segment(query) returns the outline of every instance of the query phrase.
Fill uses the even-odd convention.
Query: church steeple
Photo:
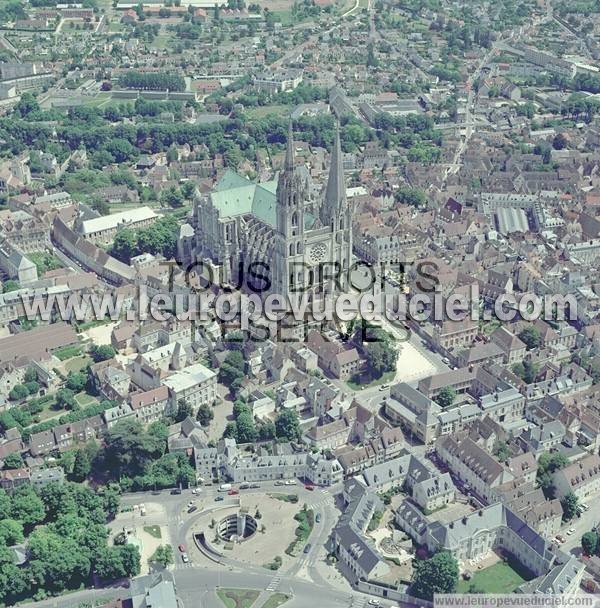
[[[294,153],[293,136],[292,121],[290,121],[288,128],[288,133],[286,149],[286,153],[284,167],[284,171],[293,171],[294,167]]]
[[[330,225],[333,219],[337,219],[341,215],[346,204],[346,194],[340,138],[339,123],[336,123],[335,137],[331,155],[331,162],[325,194],[324,203],[321,212],[321,219],[324,225]]]
[[[295,160],[293,138],[292,123],[290,122],[288,130],[285,159],[283,168],[279,175],[277,189],[277,229],[282,234],[296,236],[303,232],[304,210],[304,203],[306,195],[306,186],[303,180],[301,170],[295,168]]]

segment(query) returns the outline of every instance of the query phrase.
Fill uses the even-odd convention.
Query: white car
[[[373,606],[380,606],[380,604],[379,600],[375,599],[371,599],[368,601],[368,605]]]
[[[297,485],[297,484],[296,480],[292,479],[290,479],[285,481],[285,485]]]

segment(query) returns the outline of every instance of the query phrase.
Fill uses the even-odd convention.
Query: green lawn
[[[85,392],[81,392],[75,396],[76,400],[82,408],[83,407],[99,402],[94,396],[89,395]]]
[[[76,372],[80,371],[93,361],[89,356],[82,355],[69,360],[64,365],[65,371],[67,374],[71,371]]]
[[[347,385],[354,390],[359,390],[391,382],[394,379],[396,372],[395,370],[384,373],[379,379],[372,380],[367,376],[363,375],[362,374],[358,380],[352,379],[347,381]]]
[[[508,564],[504,562],[499,562],[483,570],[474,572],[471,580],[460,580],[457,589],[457,593],[468,593],[469,587],[473,586],[485,593],[511,593],[526,580],[525,578]]]
[[[41,275],[48,271],[57,269],[62,267],[62,265],[56,256],[46,251],[39,251],[37,252],[32,252],[27,254],[27,256],[36,266],[38,275]]]
[[[248,109],[247,112],[249,118],[254,119],[263,118],[270,114],[274,114],[280,116],[289,116],[291,108],[292,107],[280,104],[278,105],[274,105],[260,106]]]
[[[271,493],[273,494],[268,494],[271,498],[282,501],[292,503],[297,503],[298,501],[298,496],[299,495],[295,494]]]
[[[250,608],[260,594],[258,591],[246,589],[219,589],[216,594],[227,608]]]
[[[151,525],[153,526],[144,526],[143,530],[147,533],[153,537],[157,539],[161,539],[162,537],[161,531],[159,526],[155,525]]]
[[[260,608],[277,608],[289,600],[289,596],[285,594],[281,593],[275,593],[270,596],[267,600]]]
[[[53,351],[53,355],[57,357],[60,361],[64,361],[78,356],[82,353],[82,345],[72,345],[59,348]]]

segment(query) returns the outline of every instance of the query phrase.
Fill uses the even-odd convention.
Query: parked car
[[[249,488],[253,489],[257,489],[260,488],[260,484],[256,483],[252,483],[254,484],[250,484]]]
[[[235,489],[231,489],[230,491],[229,489],[228,495],[234,496],[232,495],[237,495],[239,494],[239,490]]]
[[[379,387],[379,391],[384,391],[388,389],[389,388],[389,384],[383,384]]]
[[[565,538],[561,535],[560,534],[555,537],[560,543],[564,543],[565,542]]]
[[[242,483],[241,485],[240,483],[239,489],[242,490],[250,488],[250,484],[248,483]]]
[[[178,548],[181,553],[185,553],[186,551],[186,549],[184,545],[182,544],[181,543],[178,547]]]
[[[224,499],[224,497],[220,495],[219,495],[215,497],[214,501],[219,502],[219,501],[223,501]]]
[[[189,508],[188,509],[188,514],[191,513],[195,512],[198,508],[198,507],[194,505]]]
[[[321,514],[319,513],[317,513],[315,519],[315,520],[318,524],[321,520]]]
[[[376,599],[373,598],[368,601],[368,605],[371,606],[380,606],[380,601]]]
[[[309,491],[314,491],[314,486],[312,485],[307,485],[306,484],[305,489]]]
[[[278,481],[275,481],[274,485],[276,486],[280,486],[285,485],[285,482],[280,480],[276,480]]]
[[[285,485],[297,485],[297,481],[294,479],[289,479],[285,481]]]

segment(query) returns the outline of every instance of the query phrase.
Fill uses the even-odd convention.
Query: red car
[[[181,553],[185,553],[186,550],[184,545],[182,544],[181,543],[178,547],[178,548]]]
[[[228,495],[237,495],[239,494],[239,490],[235,489],[231,489],[230,491],[229,489]]]
[[[307,485],[306,484],[305,489],[309,491],[314,491],[314,486],[312,485]]]

